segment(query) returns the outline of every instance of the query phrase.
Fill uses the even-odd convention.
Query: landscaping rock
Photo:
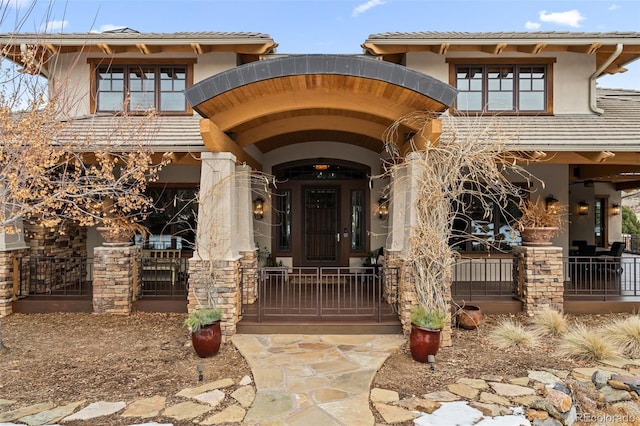
[[[459,401],[460,397],[448,391],[436,391],[438,392],[433,392],[423,395],[424,398],[439,402],[450,402]]]
[[[489,385],[495,390],[496,394],[507,397],[511,397],[529,395],[535,394],[535,391],[531,388],[518,385],[501,383],[490,382]]]
[[[613,403],[618,402],[627,401],[632,399],[630,393],[626,391],[622,390],[614,389],[609,386],[603,386],[600,390],[604,398],[604,402],[609,403]]]
[[[548,385],[555,385],[563,380],[558,377],[550,372],[544,371],[529,371],[528,378]]]
[[[88,405],[88,406],[74,414],[63,419],[62,422],[66,422],[76,420],[88,420],[104,416],[110,415],[122,410],[126,407],[126,403],[121,401],[119,402],[112,402],[100,401]]]
[[[545,398],[550,401],[553,406],[558,412],[563,413],[568,412],[572,406],[572,400],[571,396],[559,390],[553,389],[549,389]]]
[[[627,391],[631,391],[631,387],[628,385],[620,381],[616,380],[608,380],[608,385],[614,389],[622,390]]]
[[[388,404],[380,403],[373,403],[376,409],[386,422],[391,424],[396,423],[400,423],[410,421],[417,418],[421,416],[421,413],[417,412],[413,412],[400,407],[394,406]]]
[[[475,398],[479,394],[479,390],[464,384],[456,383],[454,384],[448,385],[448,390],[454,394],[458,395],[462,397],[470,400]]]
[[[206,425],[226,424],[233,423],[237,423],[242,422],[245,416],[246,412],[243,408],[237,405],[233,405],[226,408],[220,412],[204,420],[199,424]]]
[[[532,422],[532,426],[562,426],[562,423],[555,419],[550,417],[549,417],[545,419],[537,419]]]
[[[464,378],[460,378],[455,382],[459,384],[463,384],[475,389],[482,390],[489,388],[489,387],[485,380],[480,379]]]
[[[370,393],[370,399],[374,402],[386,403],[399,401],[399,396],[397,392],[384,389],[377,388],[373,388]]]
[[[595,385],[596,389],[599,389],[606,385],[609,379],[610,375],[608,375],[600,370],[596,370],[592,375],[591,378],[591,382]]]
[[[424,413],[431,413],[437,409],[441,407],[441,403],[425,398],[414,397],[412,398],[405,399],[393,404],[413,411],[418,411]]]

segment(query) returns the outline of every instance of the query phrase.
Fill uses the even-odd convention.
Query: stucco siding
[[[553,89],[554,114],[593,114],[589,108],[589,78],[595,71],[595,56],[565,52],[560,52],[555,55],[543,55],[509,54],[494,56],[482,53],[453,53],[445,56],[427,52],[408,53],[406,59],[406,66],[443,81],[449,83],[449,63],[446,62],[447,58],[477,58],[485,61],[495,57],[500,59],[511,58],[521,60],[525,58],[533,58],[537,60],[545,58],[556,58],[553,67],[553,74],[554,78]]]

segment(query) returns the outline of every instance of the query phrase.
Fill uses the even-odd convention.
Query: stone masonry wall
[[[0,318],[12,314],[13,292],[14,262],[15,257],[25,256],[26,250],[14,250],[10,251],[6,251],[0,252]]]
[[[93,294],[93,313],[106,314],[129,315],[132,309],[133,297],[134,269],[139,250],[138,246],[129,246],[125,247],[94,247]]]
[[[209,294],[213,297],[214,305],[222,310],[221,328],[223,341],[235,334],[241,311],[241,305],[239,275],[240,260],[224,261],[216,261],[212,269],[210,261],[191,258],[189,262],[189,284],[188,307],[189,312],[201,306],[207,306]]]
[[[240,266],[244,271],[242,275],[242,298],[241,303],[252,304],[257,300],[258,270],[258,261],[257,250],[240,252],[242,258],[240,261]]]
[[[387,266],[391,266],[400,267],[398,294],[399,301],[398,308],[398,312],[403,328],[405,335],[411,334],[411,313],[414,307],[418,305],[415,287],[415,277],[405,265],[397,252],[386,251],[385,255],[385,262]],[[448,347],[452,345],[451,311],[449,309],[445,320],[445,324],[441,333],[441,347]],[[450,285],[449,290],[445,296],[445,299],[451,300]]]
[[[562,247],[532,247],[523,246],[514,248],[514,253],[519,257],[519,276],[524,313],[531,316],[547,308],[551,308],[562,311],[563,307],[564,288],[562,254]]]

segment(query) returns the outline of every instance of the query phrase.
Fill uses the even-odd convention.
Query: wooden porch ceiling
[[[234,153],[240,162],[260,165],[243,150],[252,145],[263,153],[297,143],[334,141],[358,146],[379,153],[383,150],[383,133],[397,119],[411,112],[428,110],[436,112],[444,112],[455,97],[455,89],[433,78],[404,67],[357,56],[331,55],[300,55],[272,59],[243,66],[211,77],[188,89],[187,98],[195,110],[206,119],[200,125],[206,147],[215,152],[222,150]],[[408,126],[400,131],[407,134],[419,130]]]

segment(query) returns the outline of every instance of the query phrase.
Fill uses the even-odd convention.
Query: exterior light
[[[589,212],[589,205],[588,203],[584,201],[580,201],[578,204],[578,214],[581,215],[587,215]]]
[[[263,219],[264,215],[264,202],[265,200],[261,197],[259,197],[254,200],[253,201],[253,214],[255,219],[258,220]]]
[[[616,216],[621,214],[621,206],[618,204],[613,203],[611,207],[611,215],[612,215]]]
[[[545,198],[545,204],[547,212],[553,214],[557,213],[558,203],[559,201],[551,194]]]
[[[388,208],[389,206],[389,202],[388,198],[384,197],[381,197],[378,201],[378,217],[382,220],[386,220],[388,216],[389,212]]]
[[[317,171],[324,171],[328,170],[329,166],[328,164],[316,164],[312,167]]]

